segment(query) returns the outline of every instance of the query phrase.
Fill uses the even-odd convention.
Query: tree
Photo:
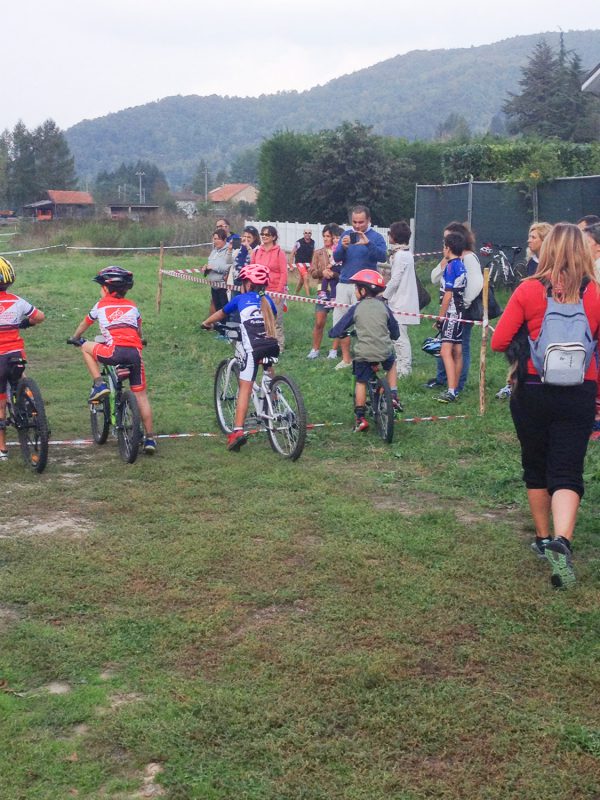
[[[94,187],[95,199],[97,203],[107,203],[119,200],[123,202],[135,203],[140,202],[140,176],[142,189],[142,202],[159,204],[163,203],[169,191],[169,187],[163,172],[154,164],[148,161],[138,160],[137,162],[128,164],[122,163],[118,169],[112,172],[103,171],[97,175]]]
[[[12,131],[8,170],[9,200],[13,206],[18,207],[35,200],[38,193],[38,185],[36,179],[36,167],[34,138],[32,134],[26,127],[24,123],[20,120]]]
[[[302,166],[310,159],[316,137],[316,134],[303,134],[286,131],[277,133],[261,145],[259,160],[259,179],[260,191],[258,203],[259,214],[262,218],[276,220],[309,219],[306,215],[312,213],[311,208],[303,203],[304,190]]]
[[[435,138],[439,141],[443,141],[468,142],[471,136],[471,130],[464,116],[452,111],[444,121],[438,125]]]
[[[523,68],[519,83],[522,88],[520,95],[512,93],[502,108],[510,119],[509,132],[546,138],[554,137],[568,141],[591,141],[595,138],[594,127],[597,123],[597,112],[598,104],[590,94],[580,92],[583,73],[579,56],[566,52],[562,37],[559,51],[557,55],[544,40],[538,42],[528,62]]]
[[[211,187],[209,181],[209,175],[208,166],[205,159],[201,159],[197,167],[191,182],[191,188],[194,193],[204,196]]]
[[[0,205],[4,207],[9,204],[9,176],[8,172],[9,166],[10,138],[10,132],[6,129],[0,136]]]
[[[37,187],[41,191],[52,189],[68,190],[77,188],[77,178],[75,170],[74,159],[70,151],[64,135],[52,119],[48,119],[33,132],[33,142],[35,157],[35,174]]]
[[[258,182],[259,156],[259,148],[247,148],[238,152],[232,161],[230,168],[230,177],[233,182],[237,182],[255,184]]]

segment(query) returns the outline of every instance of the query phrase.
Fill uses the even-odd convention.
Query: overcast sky
[[[513,0],[499,2],[431,0],[427,3],[409,3],[396,0],[306,0],[291,2],[284,0],[231,0],[217,5],[195,0],[4,0],[2,12],[2,51],[3,73],[0,107],[0,130],[13,127],[20,118],[31,129],[51,116],[63,130],[85,118],[92,118],[177,94],[254,96],[290,89],[303,90],[410,50],[464,47],[495,42],[512,36],[546,31],[600,29],[600,0],[582,0],[573,4],[560,0],[548,0],[543,4]]]

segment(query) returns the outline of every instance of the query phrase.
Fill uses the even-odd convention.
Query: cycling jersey
[[[14,352],[19,353],[23,352],[24,343],[19,331],[19,325],[25,319],[35,319],[40,311],[24,299],[7,291],[0,291],[0,355]]]
[[[97,321],[101,332],[107,345],[142,348],[142,344],[139,331],[141,326],[141,316],[139,311],[132,301],[125,298],[119,298],[113,295],[106,295],[91,309],[86,318],[90,325]]]
[[[268,336],[266,332],[264,320],[260,306],[261,300],[257,292],[248,292],[235,296],[222,309],[227,316],[239,314],[240,324],[240,339],[236,347],[236,358],[240,366],[240,380],[255,380],[260,360],[267,357],[277,357],[279,353],[279,346],[276,339]],[[277,309],[271,298],[266,297],[275,315]]]

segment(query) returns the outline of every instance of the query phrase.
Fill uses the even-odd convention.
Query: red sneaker
[[[357,416],[355,423],[354,432],[363,432],[368,430],[369,426],[369,422],[364,417],[358,418]]]
[[[227,450],[238,452],[242,446],[247,442],[248,438],[248,434],[242,430],[236,430],[228,435],[227,444]]]

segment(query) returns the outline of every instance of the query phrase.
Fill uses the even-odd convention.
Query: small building
[[[137,222],[157,216],[161,206],[156,205],[122,202],[110,203],[107,207],[107,212],[113,220],[128,219]]]
[[[37,221],[47,221],[55,219],[82,219],[92,217],[95,210],[95,204],[92,195],[88,192],[64,190],[47,190],[45,193],[46,197],[36,202],[24,205],[24,213],[32,217]]]
[[[172,192],[171,195],[175,202],[178,210],[185,214],[188,219],[190,219],[197,214],[197,204],[204,201],[204,196],[191,192]]]
[[[225,184],[208,192],[208,201],[216,205],[227,204],[232,205],[243,201],[253,204],[257,202],[258,193],[257,189],[254,185],[247,183],[236,183],[232,184]]]

